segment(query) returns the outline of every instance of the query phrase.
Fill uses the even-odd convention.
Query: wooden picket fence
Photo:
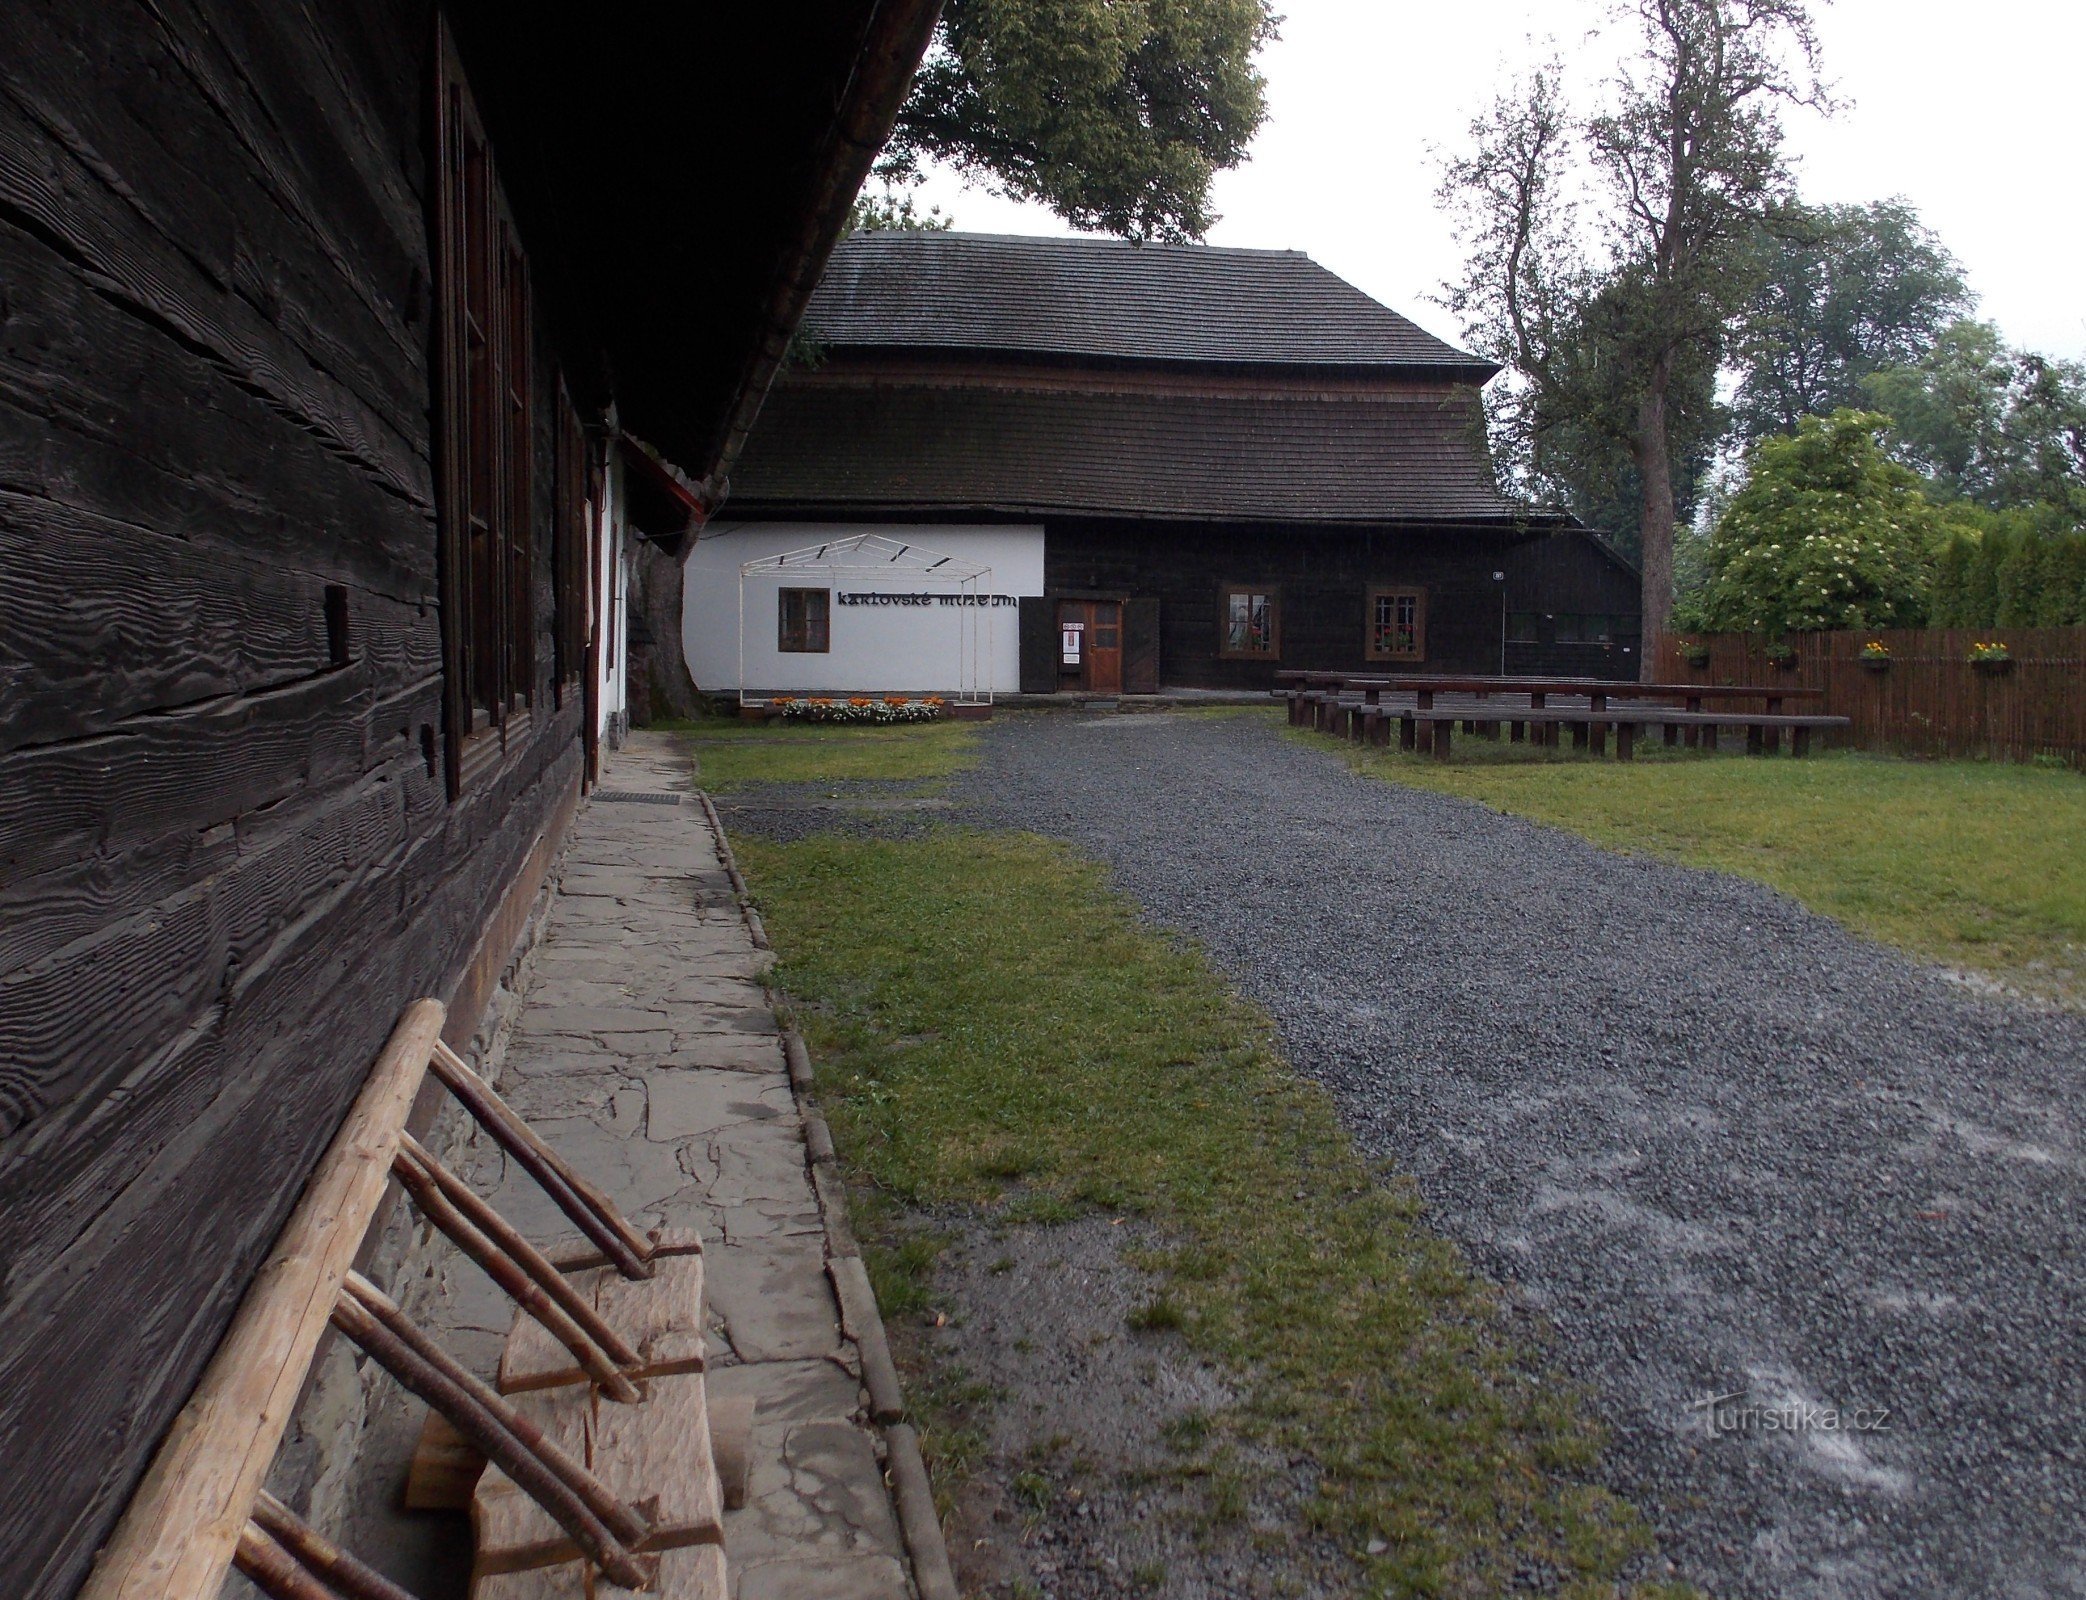
[[[1835,742],[1851,747],[1905,755],[2025,761],[2051,757],[2086,769],[2086,626],[2036,629],[1940,629],[1793,634],[1795,660],[1779,665],[1768,656],[1773,640],[1759,635],[1693,635],[1661,640],[1660,677],[1675,682],[1736,683],[1786,682],[1825,690],[1823,711],[1851,718],[1851,725]],[[2003,640],[2014,659],[2002,672],[1974,666],[1968,657],[1974,642]],[[1891,651],[1890,664],[1879,669],[1861,659],[1861,650],[1873,638]],[[1689,644],[1707,644],[1711,657],[1705,667],[1692,667],[1685,658]]]

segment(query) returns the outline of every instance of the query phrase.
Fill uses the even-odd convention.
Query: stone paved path
[[[689,795],[680,806],[592,801],[581,809],[498,1075],[503,1094],[642,1223],[699,1228],[705,1240],[712,1394],[757,1398],[749,1505],[726,1516],[727,1560],[738,1600],[898,1600],[914,1592],[874,1430],[863,1415],[857,1350],[844,1335],[826,1264],[826,1238],[775,1018],[758,980],[768,958],[753,947],[702,811],[693,801],[689,762],[670,738],[641,735],[608,760],[602,789]],[[570,1232],[530,1179],[474,1146],[474,1177],[515,1224],[542,1238]]]

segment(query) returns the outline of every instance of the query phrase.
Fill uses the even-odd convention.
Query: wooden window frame
[[[1364,655],[1369,661],[1424,661],[1427,656],[1428,591],[1423,587],[1411,585],[1377,585],[1368,590],[1365,611]],[[1386,648],[1381,643],[1378,621],[1379,606],[1385,601],[1409,598],[1414,601],[1413,648],[1409,650]]]
[[[1223,660],[1280,661],[1282,646],[1282,592],[1279,584],[1227,582],[1218,585],[1218,658]],[[1238,649],[1231,645],[1230,615],[1232,598],[1238,594],[1266,596],[1269,613],[1269,643],[1267,649]]]
[[[824,587],[789,586],[778,589],[778,652],[785,654],[829,654],[831,647],[831,589]],[[803,643],[793,643],[788,614],[788,603],[791,596],[818,596],[818,615],[815,619],[807,606],[804,621]]]
[[[436,319],[437,493],[445,681],[446,768],[452,799],[527,738],[535,700],[534,548],[536,523],[534,446],[538,393],[534,354],[534,311],[527,264],[498,180],[492,151],[446,25],[438,26],[435,173],[431,196]]]

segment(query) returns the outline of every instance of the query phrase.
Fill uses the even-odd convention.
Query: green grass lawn
[[[1631,765],[1465,737],[1448,764],[1405,752],[1349,749],[1350,760],[1371,774],[1460,796],[1582,834],[1600,844],[1749,876],[1769,884],[1866,936],[2051,997],[2086,1003],[2086,778],[2069,771],[1980,762],[1927,762],[1838,752],[1799,760],[1643,752]],[[1325,736],[1298,733],[1325,748]]]
[[[928,783],[944,779],[974,762],[979,724],[949,720],[928,723],[869,726],[794,723],[746,724],[723,718],[705,719],[668,725],[686,736],[697,759],[699,782],[714,794],[763,783],[913,780]]]
[[[1592,1485],[1602,1433],[1505,1335],[1496,1304],[1448,1245],[1418,1226],[1412,1190],[1363,1162],[1325,1097],[1280,1059],[1266,1017],[1236,998],[1199,955],[1144,926],[1095,864],[1035,836],[948,830],[926,840],[887,841],[828,833],[785,846],[749,838],[736,843],[780,957],[779,975],[818,1063],[818,1093],[858,1196],[857,1224],[872,1247],[886,1304],[916,1303],[934,1251],[919,1222],[961,1207],[988,1221],[1048,1223],[1091,1211],[1147,1219],[1168,1244],[1145,1259],[1160,1287],[1130,1320],[1142,1337],[1179,1335],[1238,1374],[1248,1399],[1181,1443],[1208,1484],[1213,1517],[1240,1515],[1241,1488],[1224,1482],[1226,1441],[1249,1437],[1320,1464],[1323,1486],[1307,1510],[1313,1523],[1356,1554],[1356,1590],[1381,1595],[1499,1595],[1527,1567],[1550,1574],[1564,1594],[1607,1595],[1646,1536],[1633,1512]],[[929,1457],[960,1455],[962,1443],[936,1439],[933,1407],[927,1409]]]

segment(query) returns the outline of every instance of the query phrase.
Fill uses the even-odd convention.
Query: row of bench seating
[[[1847,717],[1779,711],[1708,711],[1645,703],[1618,705],[1597,703],[1598,697],[1580,690],[1585,705],[1511,704],[1470,697],[1442,704],[1423,692],[1412,706],[1387,705],[1341,687],[1312,687],[1301,684],[1280,690],[1288,702],[1291,723],[1387,747],[1395,725],[1400,748],[1426,750],[1439,759],[1447,759],[1458,723],[1466,733],[1497,739],[1503,725],[1511,740],[1556,746],[1562,730],[1569,730],[1574,748],[1605,754],[1610,730],[1614,733],[1616,759],[1631,760],[1640,734],[1658,727],[1667,746],[1716,751],[1722,732],[1744,733],[1748,755],[1776,753],[1786,732],[1792,758],[1808,755],[1814,733],[1848,726]],[[1520,694],[1523,701],[1548,697]]]

